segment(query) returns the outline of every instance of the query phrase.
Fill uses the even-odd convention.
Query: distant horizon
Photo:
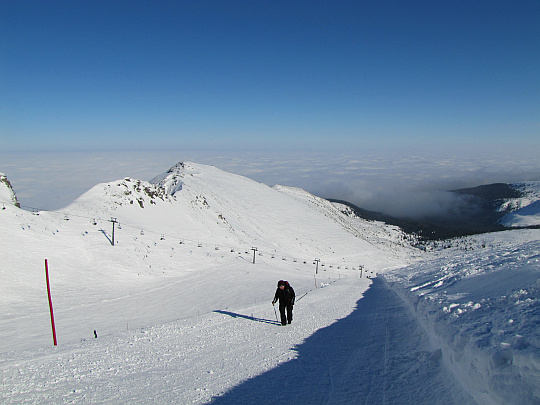
[[[0,162],[0,170],[8,176],[23,205],[47,209],[60,209],[97,184],[129,176],[148,181],[182,159],[207,164],[265,183],[298,186],[318,196],[344,199],[364,208],[415,214],[420,209],[437,210],[441,199],[433,195],[445,190],[497,182],[512,182],[540,178],[540,79],[540,4],[537,0],[509,1],[440,2],[412,0],[318,2],[304,0],[293,2],[216,1],[149,2],[144,0],[76,2],[65,0],[39,1],[0,2]]]
[[[247,177],[270,186],[277,184],[301,188],[323,198],[333,198],[347,201],[365,209],[394,214],[412,215],[420,210],[435,212],[443,210],[447,202],[441,192],[493,183],[515,183],[525,181],[540,181],[540,162],[532,150],[528,157],[522,154],[496,153],[477,155],[473,151],[450,154],[446,151],[431,154],[411,155],[396,151],[334,153],[306,152],[301,155],[293,151],[287,151],[245,154],[222,151],[155,151],[99,151],[11,153],[0,153],[0,172],[4,173],[10,181],[22,206],[45,210],[61,210],[97,184],[115,181],[127,177],[148,181],[166,171],[180,161],[191,161],[195,163],[215,166],[222,170]]]

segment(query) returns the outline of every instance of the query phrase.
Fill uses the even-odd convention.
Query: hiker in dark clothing
[[[281,316],[281,323],[284,327],[288,323],[289,325],[292,321],[292,312],[295,299],[295,293],[293,289],[287,281],[280,280],[272,303],[274,305],[279,299],[279,309]]]

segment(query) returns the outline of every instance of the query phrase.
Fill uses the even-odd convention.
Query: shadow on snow
[[[347,317],[319,330],[295,348],[298,357],[244,382],[218,397],[213,398],[211,404],[268,403],[317,404],[351,404],[355,403],[370,404],[465,404],[474,403],[443,365],[441,351],[433,348],[411,312],[382,280],[375,278],[373,283],[358,302],[354,311]],[[222,311],[217,311],[228,315],[271,323],[275,322]],[[297,319],[301,322],[301,311]]]
[[[230,316],[234,318],[243,318],[249,320],[263,323],[267,323],[275,325],[281,325],[281,323],[276,321],[267,319],[259,318],[254,317],[222,310],[215,310],[214,312]]]
[[[112,246],[113,244],[112,237],[109,237],[104,229],[101,229],[98,231],[102,232],[102,233],[107,239]]]

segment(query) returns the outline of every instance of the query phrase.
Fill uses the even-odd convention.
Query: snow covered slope
[[[516,190],[521,193],[521,197],[506,200],[499,209],[504,212],[509,211],[511,212],[504,216],[500,221],[500,223],[508,227],[516,227],[535,226],[540,225],[540,181],[534,182],[527,182],[512,184],[511,186]]]
[[[466,390],[481,404],[538,404],[540,398],[540,230],[523,230],[478,236],[457,241],[454,248],[441,250],[436,258],[385,274],[386,278],[393,288],[410,306],[436,346],[441,348],[442,357]]]
[[[129,178],[95,186],[71,205],[60,211],[32,213],[16,208],[8,188],[0,192],[3,204],[0,214],[0,403],[206,403],[229,404],[274,402],[315,403],[537,404],[540,399],[540,343],[539,331],[540,230],[516,230],[461,239],[439,251],[423,253],[410,247],[406,236],[397,228],[355,217],[346,206],[329,203],[302,190],[280,186],[271,187],[207,166],[183,162],[149,182]],[[278,279],[288,279],[298,294],[292,325],[279,326],[271,303]],[[59,346],[53,348],[43,260],[48,261]]]
[[[373,274],[381,269],[410,261],[412,249],[405,246],[399,230],[347,217],[331,204],[300,190],[267,186],[213,167],[182,162],[150,183],[128,178],[96,186],[62,211],[31,213],[9,205],[1,214],[1,288],[0,351],[48,343],[50,334],[46,315],[48,308],[44,291],[44,260],[48,258],[54,303],[59,313],[60,336],[62,341],[74,341],[86,336],[95,328],[106,333],[165,322],[199,313],[267,300],[276,281],[287,277],[305,291],[314,287],[315,258],[320,260],[317,283],[338,278],[348,272],[359,273],[359,266]],[[260,280],[245,293],[246,278],[256,270],[260,273]],[[201,301],[201,292],[209,296]]]

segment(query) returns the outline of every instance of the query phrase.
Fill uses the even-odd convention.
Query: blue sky
[[[350,197],[356,202],[378,206],[381,200],[371,196],[404,184],[425,189],[472,186],[491,181],[540,180],[540,1],[528,1],[203,1],[55,1],[0,1],[0,171],[6,174],[26,205],[56,209],[97,183],[130,176],[148,180],[183,159],[214,165],[267,183],[295,185],[328,197]]]
[[[1,74],[0,129],[5,150],[191,148],[302,149],[385,147],[408,145],[449,145],[456,143],[508,142],[509,137],[529,145],[539,146],[540,86],[540,2],[536,1],[184,1],[21,1],[0,2]]]

